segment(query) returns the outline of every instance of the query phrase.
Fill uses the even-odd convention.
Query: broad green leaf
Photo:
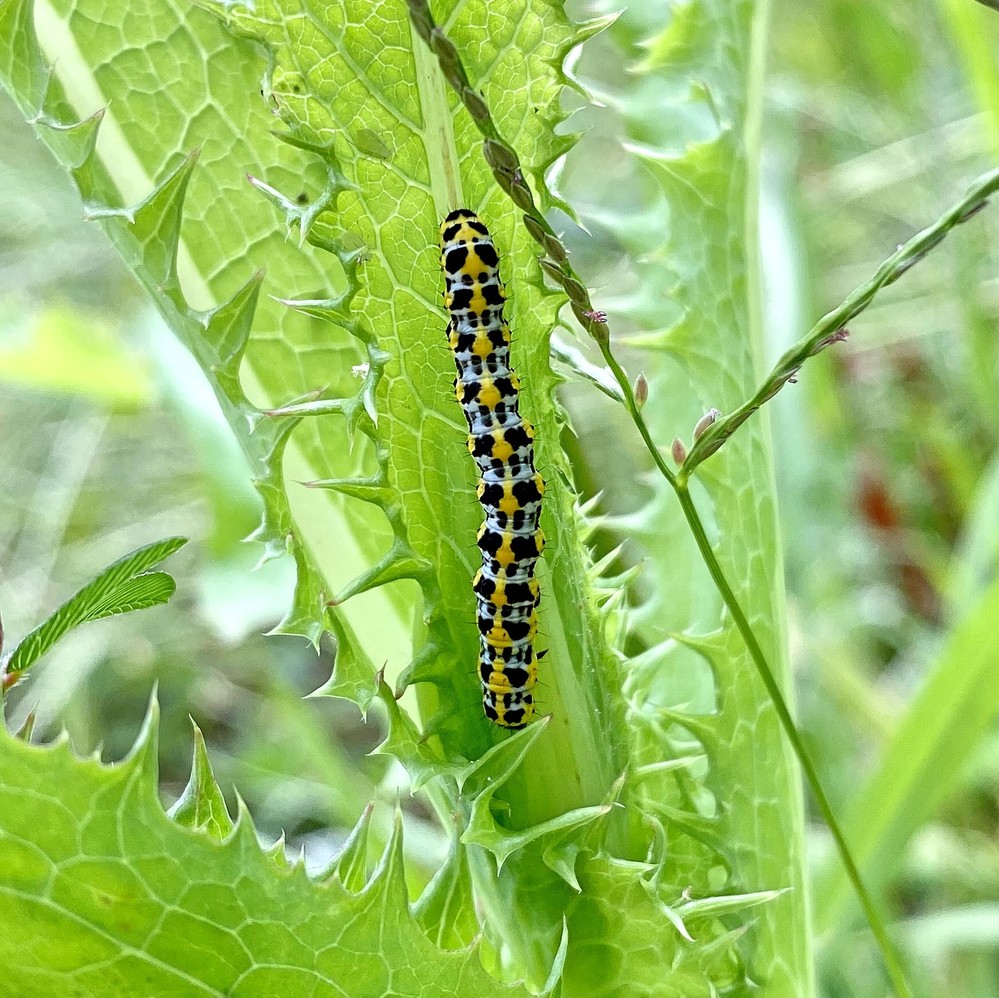
[[[23,998],[65,994],[106,998],[110,995],[204,996],[224,994],[252,998],[281,994],[361,998],[408,994],[447,998],[454,995],[513,996],[527,992],[499,985],[484,973],[474,947],[448,953],[431,944],[410,913],[401,861],[401,839],[398,832],[360,890],[349,890],[337,879],[311,881],[300,867],[262,849],[245,812],[225,839],[180,826],[163,812],[156,791],[156,705],[128,759],[111,767],[75,757],[64,739],[47,747],[30,746],[0,732],[0,849],[0,916],[12,942],[4,948],[4,989]]]
[[[258,47],[228,37],[211,15],[193,8],[179,12],[166,4],[106,8],[89,0],[34,4],[13,0],[0,6],[0,74],[12,96],[77,183],[90,217],[98,219],[175,332],[206,370],[223,410],[251,462],[266,506],[259,537],[269,558],[291,551],[300,570],[295,602],[283,628],[318,639],[325,599],[342,587],[383,543],[387,531],[378,514],[299,487],[286,494],[281,465],[292,481],[308,481],[361,468],[365,453],[351,449],[344,428],[330,423],[320,444],[314,427],[303,427],[289,445],[295,421],[257,423],[248,395],[268,408],[323,385],[354,391],[351,368],[364,357],[347,337],[337,338],[274,300],[304,289],[325,296],[345,288],[343,267],[289,241],[272,207],[247,183],[246,175],[275,171],[314,191],[324,186],[324,170],[307,155],[274,137],[272,109],[258,94],[266,64]],[[369,597],[365,609],[383,621],[366,648],[377,660],[396,659],[411,613],[386,590]],[[297,525],[291,510],[292,497],[309,530]],[[349,643],[352,608],[347,607],[343,640]]]
[[[57,609],[48,619],[25,637],[15,649],[6,668],[8,674],[21,672],[29,667],[67,633],[86,622],[167,603],[175,591],[175,583],[168,574],[149,570],[187,543],[186,538],[170,538],[140,548],[111,565]]]

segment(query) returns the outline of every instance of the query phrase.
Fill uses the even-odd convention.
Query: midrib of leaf
[[[423,135],[429,162],[435,153],[441,154],[443,159],[443,169],[430,171],[431,190],[434,202],[439,208],[446,206],[460,207],[464,204],[461,192],[459,165],[460,159],[455,141],[451,108],[448,103],[446,87],[435,58],[422,43],[411,25],[410,34],[412,41],[419,102],[424,118]],[[427,141],[427,136],[436,136],[437,140],[432,149]]]
[[[138,203],[156,183],[141,153],[153,168],[160,170],[165,150],[135,145],[115,113],[115,101],[102,90],[78,44],[70,22],[47,0],[36,0],[38,38],[68,101],[82,120],[99,108],[105,108],[96,151],[124,204]],[[305,540],[315,562],[324,575],[331,597],[372,560],[371,548],[357,543],[367,532],[355,529],[351,518],[322,492],[292,487],[287,492],[297,524],[307,532]],[[400,662],[409,652],[399,647],[398,636],[410,634],[410,614],[397,592],[382,587],[360,601],[346,604],[340,609],[352,627],[365,635],[365,649],[375,661]],[[186,296],[194,307],[212,307],[220,302],[206,278],[206,261],[199,261],[183,234],[178,249],[178,270]],[[310,481],[326,474],[303,450],[301,436],[294,435],[286,449],[284,465],[287,481]],[[257,354],[250,346],[240,372],[247,396],[275,406],[287,400],[277,396],[259,375]],[[281,306],[261,300],[260,312],[277,311]],[[396,621],[392,626],[370,628],[369,620]],[[258,210],[272,214],[273,209],[260,198]]]
[[[403,511],[404,541],[429,567],[420,579],[429,604],[428,623],[438,640],[453,647],[447,674],[433,676],[444,704],[441,740],[446,750],[477,754],[496,735],[485,730],[479,710],[469,584],[475,530],[481,518],[471,489],[472,467],[464,447],[460,415],[447,389],[454,372],[441,332],[408,304],[434,302],[440,291],[436,246],[415,245],[413,258],[383,259],[381,247],[416,242],[419,232],[435,233],[439,218],[452,207],[467,206],[482,213],[504,255],[503,274],[512,292],[507,313],[514,331],[513,364],[524,380],[523,411],[537,428],[537,460],[548,480],[544,525],[550,540],[549,571],[538,570],[545,587],[541,626],[555,618],[571,622],[545,662],[544,711],[554,709],[554,722],[530,735],[539,738],[539,749],[511,784],[506,821],[498,822],[476,805],[478,845],[502,850],[509,841],[503,823],[526,829],[519,839],[535,845],[512,856],[500,876],[488,862],[475,863],[490,934],[501,928],[502,946],[516,970],[535,984],[547,978],[571,895],[532,836],[545,818],[568,819],[551,834],[582,834],[572,822],[596,820],[602,810],[572,816],[569,809],[600,803],[623,768],[616,714],[601,697],[613,680],[599,623],[587,610],[586,574],[567,483],[571,477],[558,443],[562,422],[552,398],[554,382],[548,363],[547,332],[554,319],[555,299],[541,287],[532,243],[516,224],[517,214],[496,190],[480,157],[480,141],[464,112],[435,85],[420,85],[425,104],[403,116],[407,122],[419,121],[419,137],[434,172],[444,157],[444,181],[430,189],[404,189],[387,205],[364,185],[317,227],[317,239],[338,225],[358,233],[372,251],[350,311],[389,356],[379,394],[378,436],[389,448],[388,479]],[[474,85],[494,103],[516,139],[530,149],[536,171],[554,158],[556,145],[543,118],[524,108],[531,96],[546,110],[559,77],[545,68],[572,36],[549,5],[524,3],[519,15],[508,8],[454,5],[462,23],[451,27],[479,56]],[[327,108],[336,56],[327,62],[307,45],[298,53],[273,26],[277,17],[270,7],[258,7],[256,17],[240,15],[239,28],[257,32],[273,47],[276,91],[295,139],[322,147],[326,136],[364,127],[381,133],[389,146],[407,141],[414,128],[383,120],[381,105],[355,98],[343,107]],[[441,812],[469,820],[470,794],[467,790]],[[572,915],[582,936],[593,909],[582,906]],[[522,49],[515,31],[524,22],[535,28]],[[411,176],[425,165],[395,162],[393,167]],[[640,887],[645,901],[642,919],[656,906]],[[303,103],[289,83],[302,79]],[[399,275],[410,272],[409,284],[399,287]]]

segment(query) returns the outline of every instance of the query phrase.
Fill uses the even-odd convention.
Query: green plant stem
[[[742,423],[778,392],[789,380],[793,379],[807,359],[846,337],[845,324],[868,307],[882,288],[892,284],[941,242],[950,230],[972,217],[985,207],[988,197],[999,189],[999,169],[994,169],[976,178],[959,201],[935,222],[912,237],[883,262],[871,278],[859,286],[837,307],[821,318],[806,335],[784,353],[753,395],[734,410],[716,420],[693,444],[683,463],[683,473],[689,476],[700,463],[717,451]]]
[[[866,887],[826,794],[815,766],[799,733],[772,670],[747,618],[714,553],[688,487],[688,477],[683,471],[679,476],[671,470],[653,439],[635,398],[633,389],[625,373],[612,353],[609,341],[600,342],[601,351],[621,390],[624,403],[657,467],[674,490],[702,558],[747,648],[777,713],[780,722],[799,762],[818,808],[832,835],[847,874],[857,894],[899,998],[911,998],[912,993],[906,981],[899,960],[881,917]]]
[[[819,810],[831,833],[846,871],[863,908],[872,932],[881,950],[885,964],[899,998],[911,998],[912,993],[907,983],[896,952],[880,915],[867,889],[821,783],[818,773],[798,731],[773,673],[750,625],[714,554],[685,479],[675,481],[674,488],[689,527],[705,564],[748,649],[800,764]]]
[[[653,439],[635,398],[633,389],[623,369],[613,355],[608,340],[600,343],[601,351],[621,390],[624,403],[657,467],[675,491],[685,518],[709,573],[741,635],[777,713],[780,722],[799,762],[819,810],[831,833],[849,879],[853,885],[883,956],[885,964],[899,998],[910,998],[911,994],[898,958],[883,921],[865,885],[821,782],[819,775],[796,726],[773,672],[749,622],[715,555],[688,487],[688,477],[683,471],[679,476],[671,470]]]
[[[674,490],[702,558],[749,651],[761,679],[776,710],[780,722],[800,764],[818,808],[829,828],[849,878],[856,891],[899,998],[907,998],[911,995],[896,953],[880,916],[867,889],[824,790],[816,768],[798,731],[773,672],[745,614],[715,555],[688,487],[687,474],[676,475],[669,467],[654,441],[636,402],[631,384],[607,343],[600,343],[602,353],[621,389],[624,403],[657,467]]]

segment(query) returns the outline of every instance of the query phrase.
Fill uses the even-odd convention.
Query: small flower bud
[[[673,458],[678,466],[682,466],[687,458],[687,451],[685,446],[679,438],[675,438],[673,442],[671,450]]]
[[[556,262],[562,264],[567,262],[568,258],[566,251],[557,237],[546,233],[544,241],[544,246],[550,257]]]
[[[523,222],[529,233],[535,241],[544,247],[547,234],[544,230],[541,225],[533,216],[524,214],[523,218]]]
[[[705,413],[697,423],[693,431],[693,440],[698,440],[703,434],[717,419],[721,414],[719,409],[712,408],[706,413]]]
[[[457,51],[453,44],[443,31],[438,27],[434,26],[431,30],[429,44],[432,51],[441,59],[449,65],[453,65],[459,61]]]
[[[536,211],[532,195],[528,187],[523,182],[521,177],[520,183],[514,183],[511,188],[510,195],[516,206],[523,212],[528,213]]]
[[[540,258],[539,263],[543,271],[556,282],[561,284],[564,278],[561,268],[555,263],[545,258]]]
[[[463,100],[468,111],[476,121],[482,122],[490,120],[489,109],[480,95],[470,88],[466,88],[462,94]]]
[[[511,149],[501,142],[491,139],[486,139],[483,144],[483,155],[492,168],[508,175],[512,175],[518,169],[519,165],[516,156]]]
[[[508,195],[512,197],[513,184],[511,176],[499,170],[495,170],[493,174],[495,180],[502,190]]]
[[[639,410],[643,408],[648,399],[649,393],[649,384],[643,372],[641,372],[636,379],[634,387],[634,395],[636,404]]]
[[[587,294],[585,289],[581,283],[574,278],[563,274],[562,283],[563,288],[571,302],[575,303],[581,307],[587,303]]]
[[[429,43],[431,33],[433,29],[433,23],[431,19],[430,13],[425,4],[410,0],[409,5],[411,19],[418,32],[425,42]]]

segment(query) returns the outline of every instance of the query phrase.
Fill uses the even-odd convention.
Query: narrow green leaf
[[[999,631],[994,624],[999,615],[999,581],[995,581],[950,635],[924,685],[890,739],[876,769],[859,794],[843,829],[861,868],[874,887],[888,883],[898,866],[910,837],[937,809],[953,786],[953,774],[960,769],[999,709]],[[830,927],[840,916],[843,905],[849,900],[849,888],[838,867],[820,878],[815,893],[816,921],[821,930]]]
[[[968,85],[984,115],[984,123],[993,155],[999,154],[999,67],[996,59],[995,44],[999,34],[999,27],[994,16],[959,0],[937,0],[937,5],[952,34],[967,76]],[[979,3],[999,11],[999,0],[979,0]]]
[[[175,583],[168,574],[148,571],[188,542],[186,538],[174,537],[153,543],[138,549],[110,566],[56,610],[48,619],[25,637],[16,648],[7,667],[7,673],[22,672],[35,662],[69,631],[89,621],[166,603],[175,592]]]

